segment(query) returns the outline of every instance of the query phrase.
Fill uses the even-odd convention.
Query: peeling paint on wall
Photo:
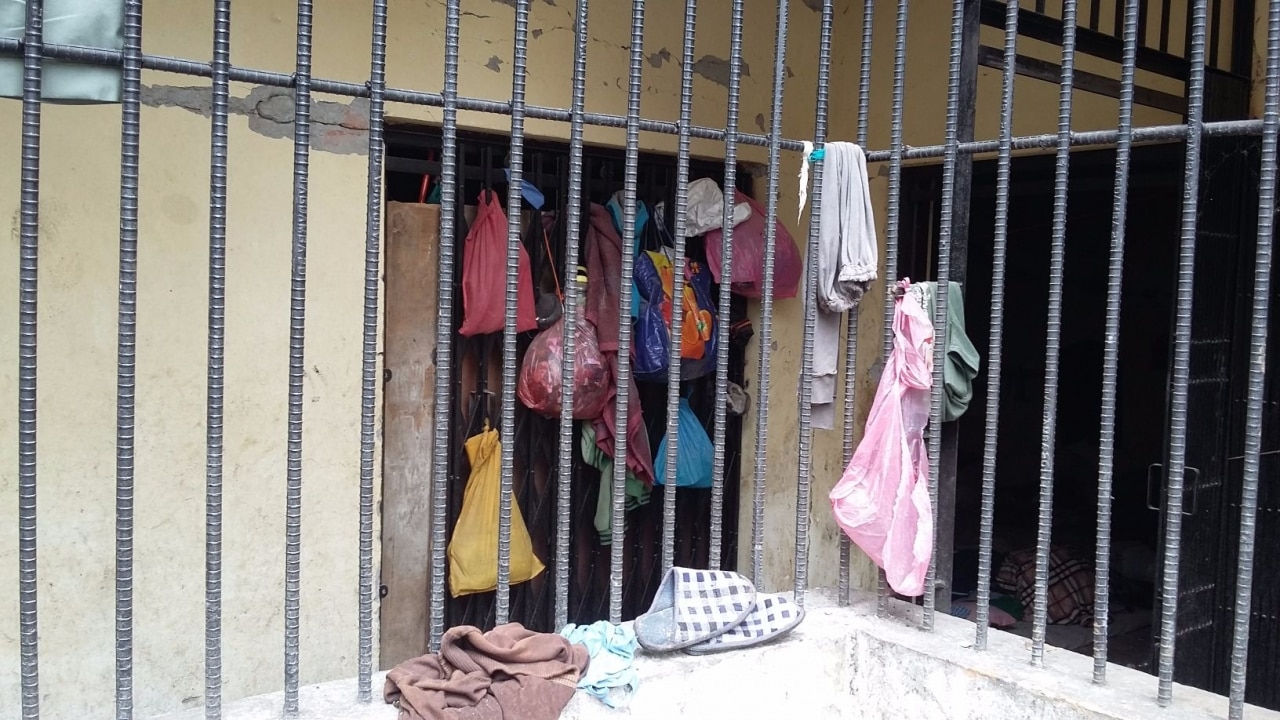
[[[730,64],[729,60],[712,55],[705,55],[694,63],[693,68],[694,72],[724,87],[728,87],[729,83]],[[749,64],[744,59],[741,63],[741,77],[750,77]]]
[[[313,100],[311,108],[311,146],[313,150],[341,154],[368,154],[368,99],[356,98],[347,103]],[[253,89],[246,97],[230,97],[229,110],[231,114],[247,117],[249,129],[269,138],[293,139],[294,95],[291,89],[260,86]],[[207,117],[211,115],[212,98],[208,87],[143,85],[142,104],[151,107],[176,107]]]
[[[496,73],[501,72],[501,66],[503,62],[498,56],[494,55],[488,61],[485,66],[490,70]]]
[[[649,55],[648,60],[649,64],[655,68],[661,68],[666,62],[670,62],[672,57],[668,49],[664,47],[657,52]]]

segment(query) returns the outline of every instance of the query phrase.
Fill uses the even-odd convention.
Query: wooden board
[[[429,625],[431,474],[433,444],[435,363],[440,205],[389,203],[386,208],[385,295],[385,362],[381,580],[385,593],[380,606],[380,666],[385,669],[426,652]]]

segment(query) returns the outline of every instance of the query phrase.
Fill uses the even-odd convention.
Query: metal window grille
[[[991,310],[983,430],[976,649],[987,648],[1014,150],[1053,150],[1032,664],[1044,663],[1048,608],[1071,151],[1089,147],[1114,148],[1114,202],[1107,276],[1096,521],[1095,682],[1106,682],[1118,367],[1131,160],[1136,144],[1177,141],[1184,148],[1164,489],[1156,693],[1161,706],[1171,703],[1177,669],[1183,525],[1194,512],[1201,470],[1188,464],[1197,348],[1197,274],[1216,248],[1200,241],[1205,144],[1221,138],[1260,138],[1253,260],[1242,282],[1248,289],[1246,347],[1235,365],[1243,380],[1243,413],[1236,416],[1242,451],[1237,513],[1229,524],[1234,576],[1226,683],[1230,718],[1242,718],[1249,670],[1265,425],[1273,386],[1265,373],[1270,341],[1271,257],[1280,135],[1280,0],[1268,1],[1262,119],[1221,118],[1205,88],[1231,67],[1248,74],[1247,41],[1237,28],[1232,43],[1222,43],[1229,3],[1190,0],[1182,56],[1172,35],[1170,3],[1118,2],[1114,18],[1103,17],[1100,1],[1063,3],[1052,17],[1045,2],[953,0],[947,70],[946,118],[942,145],[910,146],[904,130],[908,0],[897,0],[893,27],[893,67],[874,67],[875,0],[864,0],[859,74],[857,142],[867,144],[874,73],[892,73],[889,148],[869,148],[868,161],[889,163],[883,351],[893,348],[891,281],[897,278],[902,220],[904,162],[942,160],[937,230],[930,267],[940,286],[963,280],[975,156],[996,154]],[[37,265],[39,260],[42,72],[47,59],[123,68],[116,500],[116,717],[134,716],[134,474],[141,70],[212,78],[207,411],[205,703],[207,717],[221,717],[223,402],[225,345],[229,82],[243,81],[293,90],[293,198],[287,456],[285,458],[284,684],[286,718],[298,714],[302,493],[302,424],[307,314],[308,170],[313,92],[369,99],[367,225],[361,346],[358,638],[359,700],[370,703],[374,639],[374,467],[386,102],[440,108],[441,238],[456,237],[463,199],[458,196],[460,110],[510,116],[508,208],[520,205],[520,182],[527,167],[525,123],[531,119],[568,123],[563,278],[574,276],[585,181],[584,132],[588,124],[626,130],[622,162],[623,237],[633,237],[639,192],[640,132],[678,137],[674,182],[675,293],[680,294],[684,267],[684,213],[695,138],[724,142],[723,187],[737,186],[741,143],[767,147],[765,262],[759,348],[750,564],[754,577],[762,577],[767,452],[797,453],[794,593],[802,603],[808,586],[813,424],[811,415],[816,305],[805,302],[798,399],[801,403],[796,447],[770,447],[772,301],[781,151],[802,151],[803,141],[782,136],[789,0],[778,0],[771,117],[763,134],[741,132],[739,106],[745,0],[731,0],[728,99],[721,128],[692,124],[693,64],[684,61],[678,121],[645,119],[641,113],[646,0],[631,0],[627,103],[623,114],[586,111],[588,0],[577,0],[570,108],[542,107],[526,103],[530,0],[514,0],[513,82],[509,103],[468,97],[458,85],[462,0],[446,0],[443,93],[386,86],[388,0],[373,0],[371,66],[367,83],[349,83],[312,77],[312,0],[297,1],[296,68],[292,74],[237,67],[230,62],[231,0],[215,0],[212,62],[142,53],[142,0],[126,0],[124,48],[119,52],[45,43],[43,0],[28,0],[22,38],[0,40],[0,53],[22,59],[22,99],[17,444],[21,705],[23,719],[40,717],[37,620]],[[436,338],[430,641],[434,647],[445,629],[454,327],[442,322]],[[955,468],[947,468],[948,436],[942,422],[947,292],[937,293],[928,493],[939,516],[921,624],[932,629],[938,598],[946,602]],[[560,473],[555,502],[554,624],[569,619],[573,352],[566,353],[556,448]],[[712,425],[716,450],[708,532],[708,565],[725,565],[724,513],[730,316],[729,283],[721,285]],[[1059,83],[1058,132],[1018,137],[1013,131],[1013,90],[1018,73]],[[501,456],[498,579],[493,620],[506,623],[512,612],[509,558],[517,449],[505,442]],[[1135,122],[1135,104],[1168,105],[1135,85],[1138,67],[1185,81],[1185,122],[1160,127]],[[623,619],[626,463],[615,465],[607,618]],[[817,63],[814,146],[821,148],[827,138],[834,1],[823,0],[816,56],[791,60]],[[1002,69],[999,135],[993,139],[974,138],[975,68],[980,61]],[[631,324],[631,254],[622,253],[616,427],[627,427]],[[1073,131],[1073,102],[1078,88],[1112,93],[1120,100],[1114,130]],[[514,428],[518,355],[516,313],[507,314],[501,342],[501,428]],[[843,459],[855,450],[855,386],[859,318],[856,309],[846,319]],[[678,431],[680,313],[673,319],[665,469],[674,476]],[[439,256],[440,317],[453,317],[459,260],[451,242],[442,242]],[[814,164],[806,294],[815,290],[823,163]],[[504,299],[510,309],[517,303],[520,213],[510,213]],[[1048,39],[1062,46],[1061,64],[1054,69],[1017,56],[1018,38]],[[675,563],[676,491],[663,494],[661,567]],[[1116,87],[1075,69],[1078,52],[1108,58],[1121,64]],[[733,193],[725,193],[723,271],[731,277]],[[1000,52],[977,47],[979,24],[1003,25],[1004,45]],[[684,58],[693,57],[697,0],[685,0]],[[842,602],[850,590],[850,543],[841,543],[839,581]],[[572,282],[565,284],[569,309],[582,300]],[[616,437],[616,456],[626,455],[626,433]],[[564,347],[572,349],[573,322],[566,323]],[[1158,14],[1159,30],[1153,46],[1148,27]],[[881,574],[880,610],[889,593]]]

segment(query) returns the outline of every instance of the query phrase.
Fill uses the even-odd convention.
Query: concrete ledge
[[[1057,648],[1047,647],[1044,667],[1031,667],[1031,641],[1005,632],[991,631],[987,651],[975,652],[973,623],[939,614],[933,634],[918,630],[921,609],[893,602],[889,619],[875,617],[875,596],[859,596],[851,607],[834,610],[851,632],[848,658],[851,677],[852,711],[848,718],[900,717],[973,719],[1000,718],[1032,718],[1050,720],[1201,720],[1227,717],[1227,699],[1189,686],[1175,686],[1173,706],[1161,709],[1156,702],[1156,677],[1139,671],[1115,665],[1109,666],[1107,686],[1092,684],[1092,658]],[[1249,720],[1280,720],[1280,713],[1252,707],[1245,712]]]
[[[893,602],[889,618],[876,618],[874,595],[858,595],[850,607],[837,607],[830,596],[818,592],[809,597],[806,620],[791,636],[778,643],[715,656],[696,657],[679,654],[637,657],[640,687],[629,708],[614,711],[580,692],[563,712],[562,720],[604,720],[623,717],[665,720],[677,715],[705,720],[745,720],[768,717],[850,720],[893,718],[978,720],[1032,718],[1039,720],[1204,720],[1226,718],[1226,698],[1177,685],[1172,708],[1157,707],[1155,677],[1121,666],[1110,666],[1106,687],[1092,684],[1092,658],[1048,647],[1044,668],[1030,666],[1030,642],[1020,637],[992,630],[988,651],[973,651],[974,625],[966,621],[939,614],[933,634],[919,631],[920,608]],[[374,703],[358,705],[354,679],[302,688],[301,699],[302,720],[396,720],[397,711],[381,702],[382,673],[374,678]],[[227,704],[225,720],[276,720],[281,717],[283,693],[276,693]],[[203,720],[202,708],[161,716],[166,720]],[[1280,720],[1280,713],[1249,707],[1248,720]]]
[[[805,621],[788,637],[775,643],[721,654],[697,657],[678,652],[661,656],[642,654],[637,657],[640,686],[628,709],[612,710],[583,693],[578,693],[562,715],[562,720],[599,720],[622,717],[665,720],[680,716],[702,720],[752,720],[756,718],[845,718],[851,679],[846,661],[849,632],[838,619],[826,616],[826,611],[809,609]],[[819,598],[819,606],[831,604]]]
[[[382,701],[382,693],[385,673],[376,673],[373,679],[373,703],[363,705],[357,701],[357,682],[355,678],[301,687],[299,691],[300,720],[397,720],[398,711]],[[283,716],[284,696],[282,691],[225,703],[223,707],[223,719],[228,720],[280,720]],[[200,707],[173,713],[156,716],[151,720],[205,720],[202,700]]]

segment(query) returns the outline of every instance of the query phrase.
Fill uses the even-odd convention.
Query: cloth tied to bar
[[[555,720],[573,696],[576,686],[589,664],[588,648],[572,644],[561,635],[532,632],[515,622],[482,633],[477,627],[461,626],[447,630],[441,641],[440,651],[405,662],[388,672],[384,689],[384,701],[398,707],[400,720]]]

